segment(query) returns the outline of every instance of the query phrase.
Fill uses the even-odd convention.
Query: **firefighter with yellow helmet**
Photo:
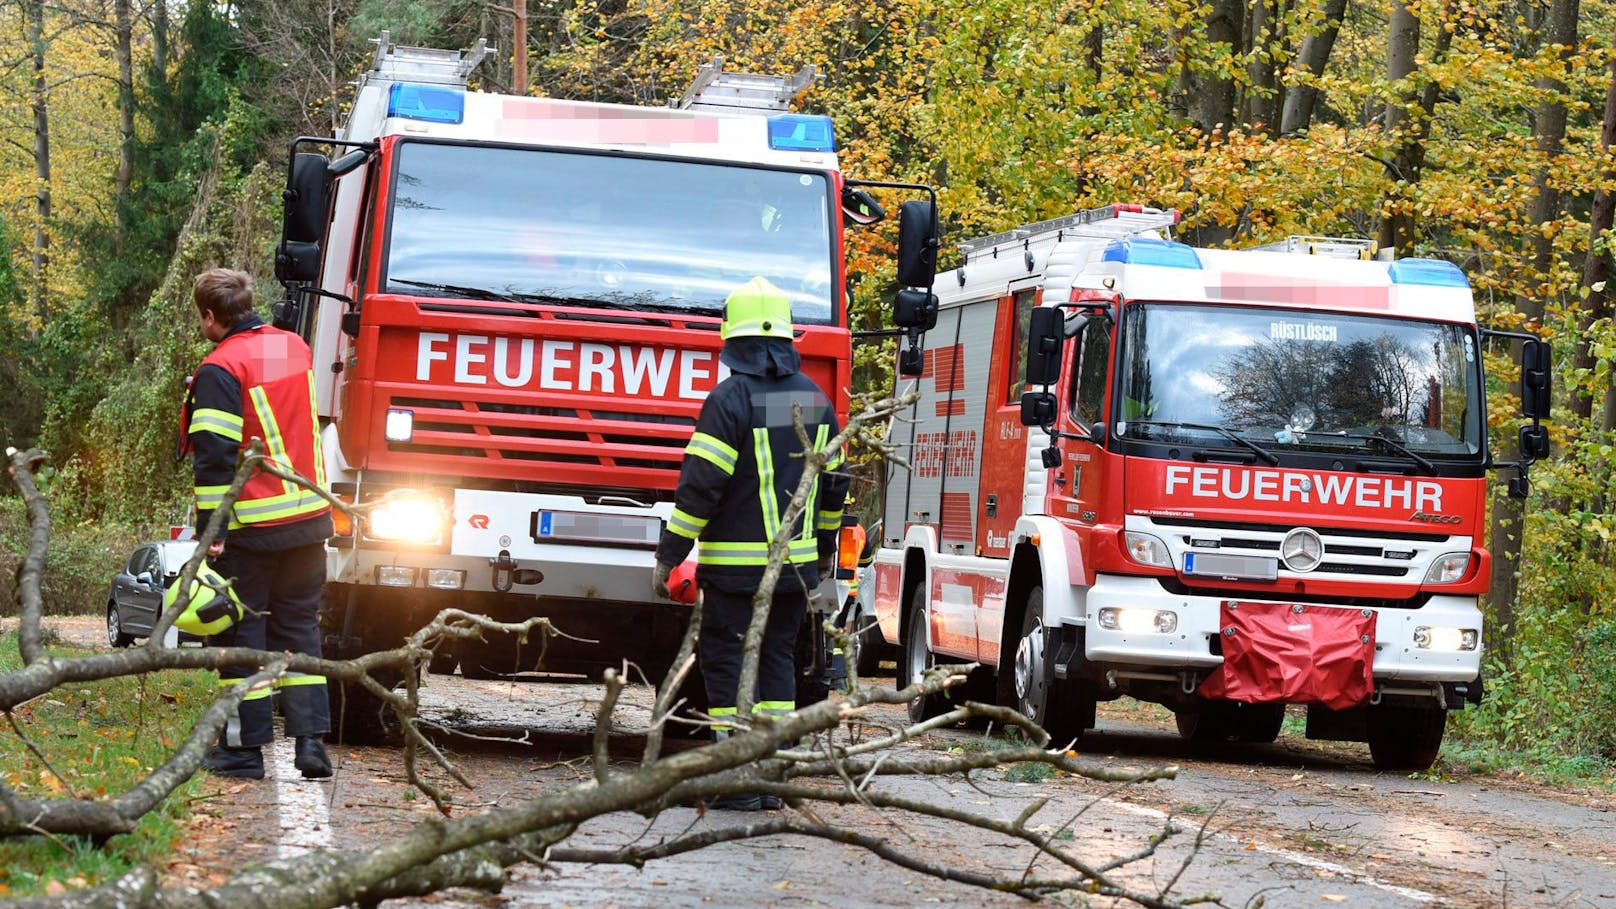
[[[703,608],[698,650],[711,716],[718,720],[717,737],[730,734],[724,719],[735,715],[744,636],[751,619],[752,601],[768,562],[769,543],[781,525],[781,516],[801,481],[804,464],[802,444],[793,421],[798,412],[814,451],[822,451],[840,430],[833,405],[825,392],[801,372],[801,358],[795,347],[789,296],[763,277],[755,277],[731,293],[726,301],[720,359],[732,372],[706,398],[683,459],[672,515],[658,545],[652,585],[656,595],[669,598],[668,577],[694,547]],[[795,709],[794,645],[806,610],[807,594],[818,586],[820,573],[833,567],[848,479],[840,470],[843,454],[835,452],[816,481],[806,510],[793,528],[789,550],[775,589],[759,657],[757,711],[783,714]],[[742,795],[719,798],[709,807],[746,810],[779,808],[774,796]]]

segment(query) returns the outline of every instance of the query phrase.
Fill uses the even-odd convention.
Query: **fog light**
[[[1466,574],[1470,560],[1470,553],[1449,553],[1440,556],[1433,562],[1426,575],[1425,584],[1450,584],[1460,581]]]
[[[1097,617],[1098,625],[1103,629],[1132,634],[1155,633],[1171,633],[1177,630],[1178,618],[1176,613],[1168,610],[1159,610],[1140,608],[1122,608],[1109,607],[1100,609]]]
[[[416,569],[412,567],[396,566],[376,566],[376,583],[381,586],[396,587],[411,587],[415,586]]]
[[[1415,628],[1413,638],[1417,648],[1437,652],[1463,652],[1476,650],[1479,642],[1479,631],[1475,629],[1434,626],[1420,626]]]
[[[1155,567],[1173,568],[1171,555],[1166,545],[1155,536],[1137,531],[1127,531],[1124,536],[1125,549],[1129,557],[1138,563]]]
[[[455,590],[463,588],[465,575],[464,570],[448,569],[429,569],[427,573],[427,587],[438,589]]]
[[[384,437],[389,442],[409,443],[413,436],[413,411],[400,409],[389,409],[386,413],[385,422]]]

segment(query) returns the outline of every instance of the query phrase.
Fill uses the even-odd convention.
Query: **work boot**
[[[757,811],[763,809],[764,796],[750,793],[736,793],[720,795],[705,800],[706,809],[713,810],[742,811]]]
[[[264,763],[261,747],[237,748],[229,748],[217,746],[205,758],[203,764],[204,769],[217,776],[260,780],[264,779]]]
[[[295,752],[294,765],[305,779],[323,779],[333,776],[333,768],[320,736],[298,736],[295,741]]]

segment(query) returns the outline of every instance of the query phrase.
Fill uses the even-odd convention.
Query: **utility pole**
[[[527,33],[528,17],[527,0],[513,0],[513,5],[509,7],[494,6],[490,8],[494,11],[510,15],[514,18],[513,41],[513,72],[512,93],[518,95],[526,95],[528,91]]]

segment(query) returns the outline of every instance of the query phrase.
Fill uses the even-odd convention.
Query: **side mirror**
[[[939,302],[936,295],[923,290],[903,289],[897,293],[894,303],[893,317],[895,325],[902,328],[915,328],[922,332],[928,331],[935,327],[938,316]]]
[[[885,218],[886,214],[884,209],[869,192],[860,188],[844,186],[840,203],[843,214],[848,220],[860,225],[874,224]]]
[[[1030,316],[1027,343],[1026,384],[1047,386],[1058,382],[1062,345],[1065,335],[1065,314],[1061,309],[1054,307],[1040,307],[1032,310]]]
[[[899,232],[897,266],[898,282],[907,287],[930,287],[935,276],[938,247],[936,207],[929,201],[910,200],[901,204],[899,210]]]
[[[1528,462],[1539,460],[1545,458],[1549,455],[1550,447],[1548,432],[1543,426],[1535,424],[1530,426],[1524,426],[1520,428],[1518,437],[1521,457]]]
[[[1020,403],[1020,420],[1023,425],[1043,427],[1054,424],[1057,413],[1057,402],[1054,394],[1046,391],[1029,391],[1022,395]]]
[[[1548,343],[1538,339],[1530,339],[1523,342],[1521,360],[1521,393],[1523,414],[1534,421],[1548,417],[1550,409],[1551,373],[1551,348]]]
[[[317,243],[323,238],[329,199],[329,190],[332,170],[324,156],[312,153],[296,153],[293,158],[284,195],[283,238],[289,242],[308,242]],[[363,156],[364,152],[354,152],[338,160],[344,161],[356,154]],[[349,169],[361,162],[354,161]]]
[[[900,351],[898,362],[898,372],[901,377],[920,377],[924,371],[924,350],[916,346],[910,346]]]
[[[153,584],[155,580],[150,571],[142,571],[135,576],[135,582],[149,586]]]
[[[275,274],[277,279],[284,282],[313,281],[318,279],[321,256],[321,250],[318,242],[297,242],[286,240],[281,243],[276,252],[275,263]]]

